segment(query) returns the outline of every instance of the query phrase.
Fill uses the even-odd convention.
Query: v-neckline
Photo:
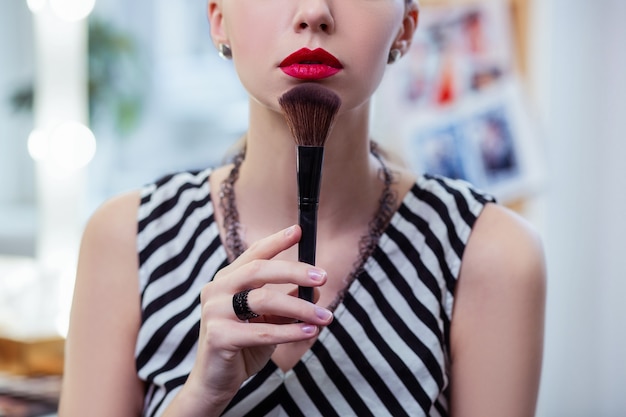
[[[288,369],[284,370],[281,366],[278,365],[274,359],[273,354],[269,361],[274,368],[273,372],[279,376],[282,382],[289,379],[292,375],[296,373],[296,369],[301,365],[305,366],[309,358],[314,355],[313,349],[317,343],[322,343],[318,337],[311,346],[309,346],[293,365]],[[322,331],[326,331],[328,329],[322,329]]]
[[[335,320],[328,325],[320,329],[320,332],[314,341],[293,364],[290,368],[285,370],[277,364],[272,354],[272,356],[268,362],[274,368],[272,373],[279,377],[282,382],[286,381],[293,375],[295,375],[299,366],[306,366],[308,362],[315,354],[316,347],[321,344],[323,345],[326,338],[331,334],[332,330],[331,330],[336,320],[340,319],[341,311],[339,317],[335,317]],[[342,303],[339,305],[343,305],[343,301]]]

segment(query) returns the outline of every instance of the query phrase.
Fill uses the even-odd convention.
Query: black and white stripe
[[[263,370],[246,381],[225,412],[225,416],[317,416],[448,416],[449,376],[449,331],[456,283],[465,246],[476,218],[491,198],[471,188],[467,183],[426,175],[419,179],[403,201],[362,272],[352,284],[335,312],[335,319],[293,369],[284,373],[271,360]],[[194,363],[200,316],[199,294],[201,289],[228,262],[214,217],[208,181],[210,169],[195,173],[181,173],[167,177],[144,189],[138,219],[138,254],[140,261],[140,279],[142,322],[136,348],[136,361],[139,377],[146,381],[145,416],[159,416],[184,383]]]

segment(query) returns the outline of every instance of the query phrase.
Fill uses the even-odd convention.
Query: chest
[[[333,415],[318,412],[317,404],[325,399],[339,415],[429,415],[428,409],[445,391],[448,384],[446,346],[446,331],[449,319],[444,309],[446,281],[442,273],[432,274],[426,270],[437,270],[440,262],[429,256],[412,258],[409,254],[425,253],[422,247],[402,248],[386,234],[379,243],[379,247],[366,263],[364,271],[347,288],[344,279],[352,269],[355,257],[334,247],[319,246],[319,264],[328,270],[330,280],[321,293],[320,303],[327,304],[346,286],[347,292],[335,312],[335,320],[326,328],[322,329],[319,338],[314,343],[279,347],[266,369],[254,376],[241,390],[227,415],[264,415],[268,413],[254,414],[257,406],[270,403],[279,410],[292,405],[289,398],[302,405],[304,415]],[[183,381],[193,366],[196,339],[191,337],[199,320],[199,308],[187,309],[185,315],[179,314],[159,346],[139,369],[139,374],[154,390],[164,390],[163,395],[168,396],[172,381]],[[224,251],[215,251],[216,262],[207,261],[188,292],[184,303],[177,301],[168,304],[168,312],[180,304],[181,308],[197,303],[197,294],[205,279],[224,265]],[[171,351],[184,351],[191,354],[181,356],[175,370],[161,371],[161,364],[169,361]],[[153,342],[152,327],[145,325],[138,342],[143,346],[145,341]],[[181,270],[179,275],[175,270],[163,278],[169,282],[179,282],[189,274]],[[158,288],[150,285],[145,292],[145,298]],[[418,242],[415,238],[406,242]]]
[[[304,415],[342,415],[411,416],[430,415],[432,406],[443,396],[448,384],[447,359],[444,338],[444,322],[441,318],[439,303],[426,307],[429,302],[427,293],[417,301],[411,297],[397,298],[386,286],[379,288],[375,278],[365,273],[356,280],[337,309],[334,322],[322,331],[318,339],[304,351],[299,351],[292,367],[283,370],[274,357],[263,371],[249,379],[235,399],[227,415],[256,414],[258,405],[271,401],[273,409],[290,409],[292,399]],[[333,409],[318,413],[319,406],[325,404]],[[282,349],[282,353],[295,351]]]

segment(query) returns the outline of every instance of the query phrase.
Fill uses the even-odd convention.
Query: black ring
[[[248,293],[253,289],[247,289],[233,295],[232,302],[234,312],[238,319],[244,321],[254,318],[259,317],[259,315],[251,311],[248,305]]]

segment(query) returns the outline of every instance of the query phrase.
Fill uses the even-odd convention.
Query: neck
[[[247,136],[246,156],[241,168],[237,189],[237,194],[247,199],[246,203],[255,201],[260,210],[264,204],[271,205],[271,210],[282,216],[293,212],[293,205],[297,197],[297,190],[295,178],[296,162],[295,142],[281,114],[260,105],[251,105],[250,126]],[[329,213],[338,213],[342,209],[360,203],[359,199],[366,199],[372,191],[371,182],[377,179],[379,164],[369,153],[369,106],[364,104],[361,108],[338,115],[337,119],[325,146],[320,197],[320,214]]]

